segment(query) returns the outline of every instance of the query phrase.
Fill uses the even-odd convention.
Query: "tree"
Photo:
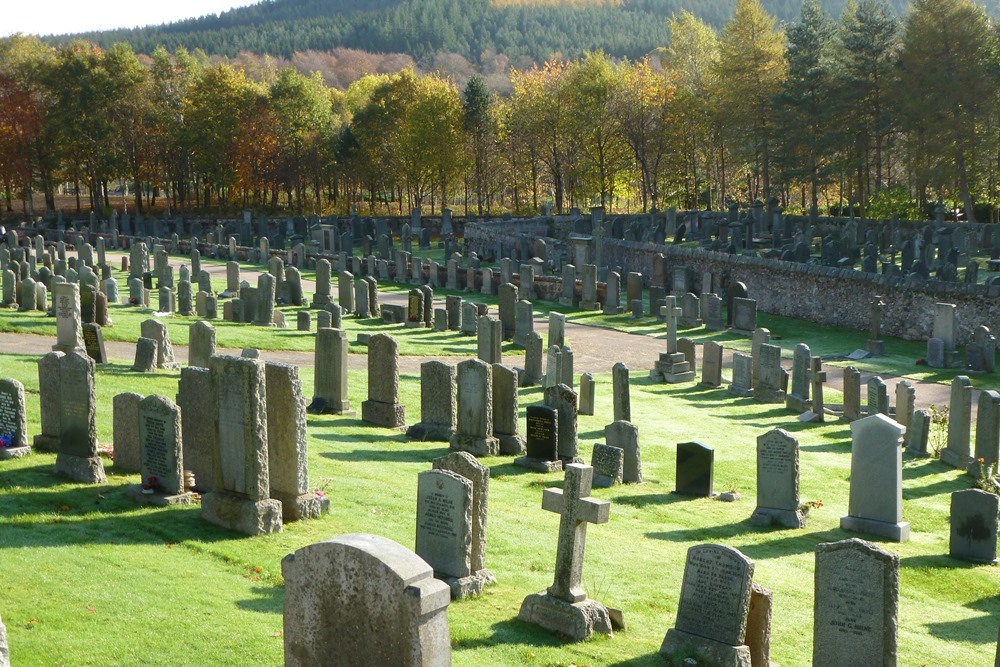
[[[987,117],[998,91],[997,37],[982,8],[966,0],[914,0],[912,10],[906,21],[900,58],[900,83],[902,90],[911,91],[904,113],[904,121],[910,131],[925,138],[934,151],[941,154],[942,160],[937,165],[928,165],[930,182],[943,189],[948,182],[955,181],[968,220],[975,221],[974,202],[970,186],[978,150],[984,137]],[[920,96],[911,92],[920,90]]]
[[[495,101],[492,93],[488,90],[482,77],[475,75],[469,79],[462,96],[463,116],[463,125],[472,157],[471,186],[475,193],[478,215],[482,216],[490,196],[489,179],[492,174],[493,150],[496,139],[496,130],[491,109]]]
[[[777,98],[781,116],[782,131],[780,135],[781,159],[785,166],[783,173],[784,179],[805,181],[809,186],[810,215],[814,220],[818,213],[819,186],[827,181],[831,165],[830,156],[833,144],[833,83],[835,75],[834,63],[837,31],[836,23],[823,11],[818,0],[806,0],[802,6],[800,20],[788,29],[788,75]]]
[[[771,195],[772,142],[774,130],[774,110],[773,101],[785,76],[787,68],[784,56],[784,32],[775,27],[776,20],[763,9],[759,0],[737,0],[734,16],[725,26],[720,44],[720,53],[717,69],[720,84],[719,99],[720,110],[723,115],[723,129],[735,154],[750,165],[754,176],[760,179],[760,188],[750,187],[750,197],[758,194],[766,199]]]

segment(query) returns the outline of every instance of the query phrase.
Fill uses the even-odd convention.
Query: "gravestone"
[[[902,462],[900,443],[904,428],[881,413],[851,423],[852,445],[849,507],[849,514],[841,518],[840,526],[844,530],[867,533],[884,537],[897,542],[908,542],[910,527],[902,518]]]
[[[855,366],[849,366],[844,370],[843,377],[843,408],[842,419],[849,422],[855,421],[861,418],[861,373]]]
[[[282,573],[285,583],[283,622],[285,667],[309,667],[334,662],[345,667],[367,667],[371,665],[392,665],[402,667],[445,667],[451,664],[451,645],[447,620],[447,607],[450,601],[449,585],[434,578],[432,569],[424,560],[392,540],[370,534],[350,534],[301,548],[282,559]]]
[[[890,667],[897,666],[899,557],[869,542],[854,538],[838,542],[817,544],[816,551],[813,634],[813,667],[843,667],[847,665]]]
[[[956,368],[960,366],[959,353],[956,349],[956,341],[957,325],[956,320],[957,308],[954,304],[942,303],[936,303],[934,307],[934,316],[931,340],[939,340],[942,348],[939,353],[931,354],[930,341],[928,343],[928,364],[933,367],[944,368]]]
[[[331,276],[332,272],[331,263],[326,259],[319,259],[316,263],[316,289],[310,306],[315,309],[322,309],[332,302],[331,297]]]
[[[60,437],[55,472],[79,483],[104,483],[106,479],[103,463],[97,450],[95,375],[95,362],[87,356],[78,352],[69,352],[58,359],[59,377],[59,391]]]
[[[591,465],[594,470],[593,483],[594,488],[607,488],[622,483],[624,460],[624,453],[621,448],[595,442],[592,453]]]
[[[800,413],[811,410],[809,373],[811,356],[811,351],[808,345],[801,343],[795,347],[793,355],[793,364],[791,378],[791,387],[786,396],[786,408]]]
[[[519,431],[519,403],[518,374],[516,370],[500,364],[493,364],[492,372],[493,432],[499,443],[499,454],[519,456],[524,453],[524,440]]]
[[[20,382],[14,379],[0,379],[0,460],[19,458],[29,454],[30,450],[27,440],[27,434],[24,387]]]
[[[722,298],[715,294],[708,294],[702,293],[701,298],[701,311],[705,326],[709,331],[720,331],[726,329],[726,324],[722,314]]]
[[[503,330],[502,332],[503,340],[512,340],[516,332],[516,305],[518,302],[518,288],[511,283],[505,283],[500,286],[499,291],[499,300],[498,309],[499,317]]]
[[[456,389],[456,370],[454,365],[432,360],[421,363],[420,385],[421,397],[421,421],[407,428],[406,436],[417,440],[449,442],[454,434],[456,425],[456,409],[455,405]]]
[[[888,389],[881,377],[875,376],[870,378],[867,384],[867,415],[879,414],[889,415]]]
[[[957,376],[952,380],[949,412],[947,446],[941,451],[940,460],[953,467],[966,470],[972,462],[970,451],[971,408],[972,404],[972,386],[968,376]]]
[[[968,471],[973,477],[978,477],[980,468],[987,469],[991,466],[995,472],[1000,458],[1000,392],[992,390],[982,390],[979,396],[977,410],[976,432],[974,462],[970,464]]]
[[[613,395],[613,421],[631,421],[631,410],[629,380],[629,369],[623,362],[618,362],[612,367]]]
[[[589,373],[582,373],[580,377],[579,403],[578,410],[578,414],[592,416],[594,413],[595,387],[593,375]]]
[[[732,381],[728,386],[728,393],[734,395],[741,397],[748,397],[753,395],[752,382],[753,359],[752,355],[738,352],[734,352],[733,357],[733,376]]]
[[[530,301],[520,300],[515,305],[515,327],[514,342],[518,345],[524,347],[527,335],[534,331],[533,310],[533,306]]]
[[[113,396],[113,435],[114,467],[133,472],[140,472],[141,464],[139,426],[139,405],[143,398],[140,394],[128,392]]]
[[[951,496],[949,555],[954,558],[980,563],[997,564],[998,515],[1000,508],[998,495],[978,489],[967,489],[953,492]]]
[[[926,410],[914,410],[907,431],[906,445],[907,452],[915,456],[924,457],[928,456],[928,444],[929,434],[932,422],[930,413]]]
[[[703,321],[701,315],[701,304],[699,298],[691,292],[686,292],[681,298],[681,314],[679,320],[679,326],[682,328],[697,328],[703,326]]]
[[[231,356],[213,356],[209,366],[215,398],[215,429],[216,437],[214,459],[217,463],[212,491],[202,495],[201,515],[205,520],[232,530],[252,535],[282,531],[281,502],[270,498],[265,367],[261,360]]]
[[[907,435],[914,408],[916,391],[911,382],[902,380],[896,383],[895,394],[896,399],[895,420],[907,430]]]
[[[565,326],[566,320],[565,315],[560,313],[550,312],[548,319],[548,345],[551,346],[555,345],[561,347],[566,344],[565,335]]]
[[[456,410],[457,414],[456,429],[450,441],[450,448],[457,451],[466,451],[477,457],[495,455],[499,453],[499,442],[493,433],[493,393],[492,366],[478,359],[469,359],[457,364],[457,393]]]
[[[155,372],[158,346],[156,340],[149,338],[141,337],[137,339],[135,356],[132,368],[133,371],[146,373]]]
[[[755,299],[739,298],[732,298],[732,310],[733,308],[731,330],[736,333],[749,336],[757,329],[757,303]]]
[[[526,338],[525,347],[525,366],[521,374],[520,381],[521,386],[535,386],[541,383],[543,378],[543,371],[542,367],[543,355],[543,343],[541,335],[535,331]]]
[[[526,410],[526,455],[515,459],[515,465],[542,472],[551,472],[563,469],[563,464],[559,457],[558,444],[558,428],[559,412],[555,408],[544,405],[529,405]]]
[[[783,370],[781,366],[781,349],[779,345],[761,344],[755,359],[759,358],[758,376],[753,378],[753,393],[755,400],[765,403],[785,403],[786,392],[782,388],[782,380]]]
[[[215,461],[218,438],[218,429],[214,427],[218,414],[215,403],[215,394],[211,372],[208,368],[196,367],[189,367],[181,369],[176,402],[181,411],[183,460],[185,468],[193,473],[195,478],[195,489],[203,494],[215,488],[217,465]]]
[[[203,320],[190,324],[189,331],[189,343],[188,366],[208,368],[209,358],[215,354],[216,346],[216,328]]]
[[[477,358],[489,364],[501,363],[502,357],[502,345],[503,339],[502,324],[499,320],[483,315],[478,318],[477,331]]]
[[[129,494],[137,502],[162,506],[191,503],[192,494],[185,490],[183,465],[181,416],[179,408],[166,396],[150,395],[139,401],[137,413],[140,460],[140,484],[129,487]]]
[[[348,379],[347,370],[349,345],[346,332],[340,329],[330,328],[317,328],[314,357],[314,392],[312,400],[307,409],[309,414],[338,414],[346,416],[355,416],[355,412],[351,410],[348,395]]]
[[[667,304],[661,308],[661,313],[665,318],[667,325],[667,351],[660,354],[649,374],[650,379],[656,382],[678,383],[692,381],[695,377],[695,372],[691,369],[686,356],[677,349],[677,335],[678,319],[681,309],[674,306],[674,297],[666,297]]]
[[[362,403],[362,420],[389,428],[401,428],[405,426],[405,407],[399,401],[399,374],[398,343],[393,337],[386,334],[376,334],[368,340],[368,399]]]
[[[82,337],[82,325],[79,287],[73,283],[58,283],[53,286],[53,308],[56,318],[56,327],[57,337],[56,344],[52,346],[53,351],[68,353],[73,351],[86,352]]]
[[[805,520],[800,509],[799,496],[799,444],[797,439],[783,429],[773,429],[757,438],[757,506],[751,518],[751,524],[763,526],[778,525],[790,528],[801,528],[805,526]]]
[[[701,386],[712,388],[720,387],[722,383],[723,345],[715,341],[706,341],[703,346],[702,359],[702,377]]]
[[[556,408],[559,414],[557,439],[559,457],[564,463],[579,462],[577,454],[578,450],[577,433],[577,396],[570,387],[564,384],[559,384],[554,386],[548,387],[544,390],[544,403],[550,407]]]
[[[714,465],[714,449],[697,442],[678,443],[676,453],[675,494],[703,497],[711,497],[715,495],[713,489]]]
[[[282,503],[282,523],[317,517],[329,511],[329,499],[310,491],[308,483],[308,472],[306,452],[306,407],[297,366],[270,362],[265,365],[268,466],[270,497]]]
[[[96,323],[87,323],[82,326],[82,335],[86,352],[96,363],[100,364],[107,363],[108,359],[101,325]]]
[[[147,319],[142,322],[140,326],[140,334],[142,338],[153,339],[156,343],[156,367],[162,369],[175,370],[179,368],[180,364],[175,360],[174,353],[168,330],[165,324],[155,319]]]
[[[745,643],[750,602],[754,562],[734,548],[716,544],[695,545],[688,549],[674,628],[668,630],[659,650],[660,654],[670,660],[680,656],[694,656],[699,664],[710,664],[722,667],[749,667],[751,663],[750,649]]]
[[[566,468],[565,482],[562,489],[544,489],[542,509],[560,514],[559,538],[553,584],[545,591],[527,596],[522,603],[518,616],[519,620],[538,625],[548,630],[561,633],[574,640],[583,640],[596,633],[610,634],[612,630],[610,615],[606,607],[597,601],[588,598],[582,586],[582,570],[587,523],[599,524],[608,522],[610,511],[610,502],[590,497],[593,474],[593,468],[572,462]]]
[[[605,426],[604,431],[606,444],[623,450],[623,462],[622,481],[627,484],[632,483],[638,484],[643,483],[638,427],[625,420],[618,420]]]

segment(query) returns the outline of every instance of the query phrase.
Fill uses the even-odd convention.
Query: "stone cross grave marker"
[[[560,514],[559,535],[553,584],[544,592],[526,596],[518,616],[520,620],[539,625],[551,631],[557,631],[577,640],[585,639],[595,632],[609,634],[612,630],[610,616],[606,608],[597,601],[589,600],[582,586],[582,571],[587,525],[607,523],[610,513],[610,502],[590,497],[593,468],[581,464],[571,463],[566,466],[565,480],[563,489],[544,489],[542,509]]]

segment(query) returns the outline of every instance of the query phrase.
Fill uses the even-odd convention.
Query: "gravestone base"
[[[451,425],[445,424],[419,422],[409,427],[406,432],[407,437],[420,441],[429,441],[450,442],[454,434],[454,430]]]
[[[523,437],[519,435],[505,434],[498,434],[497,438],[499,442],[499,455],[522,455],[525,451],[525,441]]]
[[[578,307],[582,310],[600,310],[601,306],[599,302],[593,301],[583,301],[581,300]]]
[[[55,470],[56,474],[67,477],[76,482],[94,484],[107,482],[103,463],[100,457],[81,457],[64,453],[58,453],[56,461]]]
[[[608,315],[619,315],[624,313],[624,308],[620,306],[613,306],[605,305],[602,310],[603,314]]]
[[[578,304],[575,299],[568,297],[560,297],[558,301],[560,305],[564,306],[573,307],[578,307]]]
[[[459,578],[444,576],[437,577],[451,587],[451,600],[459,600],[467,597],[480,595],[486,587],[496,583],[496,578],[490,570],[484,568],[466,577]]]
[[[371,423],[389,428],[395,428],[400,429],[405,426],[405,408],[402,404],[394,403],[388,403],[371,400],[362,401],[362,420]]]
[[[203,494],[201,514],[204,520],[229,529],[251,535],[258,535],[282,531],[282,506],[278,500],[270,499],[259,501],[254,501],[247,497],[221,491],[215,491]]]
[[[308,414],[335,414],[345,416],[356,416],[356,411],[350,409],[349,400],[331,401],[325,398],[318,397],[314,397],[312,401],[306,410]]]
[[[22,447],[16,447],[0,449],[0,460],[6,460],[24,457],[31,453],[31,448],[27,446]]]
[[[744,398],[753,396],[754,394],[752,388],[742,386],[732,383],[728,385],[727,390],[729,394]]]
[[[793,394],[788,393],[785,397],[785,401],[786,409],[799,413],[809,412],[812,408],[812,400],[802,398]]]
[[[127,488],[127,492],[134,502],[142,504],[146,504],[161,507],[176,505],[188,505],[193,503],[193,494],[189,492],[173,495],[157,492],[149,493],[145,493],[141,485],[131,485]]]
[[[726,330],[730,333],[748,337],[752,337],[754,332],[750,330],[739,329],[735,327],[731,327]]]
[[[659,360],[655,362],[655,367],[650,372],[650,379],[660,382],[672,383],[678,383],[689,382],[695,380],[695,372],[690,370],[690,366],[683,353],[661,353]]]
[[[612,635],[612,626],[608,609],[603,604],[590,599],[575,603],[570,603],[550,595],[544,592],[526,596],[522,603],[518,616],[519,620],[537,625],[547,630],[561,633],[576,641],[587,639],[596,633]]]
[[[798,418],[799,421],[805,423],[819,423],[824,422],[824,415],[807,410],[807,411],[801,413]]]
[[[557,460],[549,461],[533,457],[523,456],[514,459],[513,464],[531,470],[544,473],[563,471],[563,464],[561,460]]]
[[[325,309],[327,305],[333,303],[330,295],[315,294],[310,304],[310,308],[315,309]]]
[[[404,328],[423,328],[426,324],[422,321],[415,321],[407,320],[404,324]]]
[[[763,507],[758,506],[755,510],[750,519],[751,524],[757,526],[781,526],[789,528],[804,528],[806,524],[804,516],[800,510],[791,510]]]
[[[870,354],[873,357],[885,356],[885,342],[881,340],[868,339],[866,343],[866,349]]]
[[[315,519],[330,512],[330,498],[314,493],[308,493],[295,495],[277,492],[272,489],[271,493],[272,499],[280,502],[282,509],[282,523],[291,522],[306,519]]]
[[[275,327],[276,325],[273,320],[269,321],[255,320],[252,323],[253,326],[268,327]]]
[[[450,440],[450,449],[457,451],[465,451],[477,457],[484,456],[493,456],[499,454],[499,440],[494,437],[483,437],[464,435],[455,433]]]
[[[700,328],[704,325],[704,321],[699,318],[688,318],[680,317],[678,320],[678,324],[679,328],[685,329]]]
[[[848,515],[841,518],[840,527],[844,530],[884,537],[896,542],[909,542],[910,530],[909,522],[892,523],[883,521],[861,518]]]
[[[181,366],[180,362],[165,362],[161,365],[157,367],[164,370],[180,370]]]
[[[754,398],[757,402],[766,403],[786,403],[786,392],[778,389],[762,386],[754,388],[752,392]]]
[[[34,435],[32,443],[33,448],[41,452],[54,453],[58,453],[60,442],[60,438],[55,436],[51,436],[43,434]]]
[[[968,470],[975,462],[971,456],[962,454],[952,449],[946,447],[940,451],[940,461],[954,468]]]
[[[733,646],[671,628],[666,634],[659,651],[660,655],[671,660],[675,654],[682,656],[689,656],[693,654],[697,660],[698,664],[709,664],[721,667],[751,667],[751,654],[750,649],[747,645]]]

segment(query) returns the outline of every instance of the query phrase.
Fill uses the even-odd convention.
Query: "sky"
[[[257,0],[73,0],[4,0],[4,9],[0,13],[0,37],[19,32],[38,35],[61,34],[158,24],[209,14],[216,14],[234,7],[255,4]]]

